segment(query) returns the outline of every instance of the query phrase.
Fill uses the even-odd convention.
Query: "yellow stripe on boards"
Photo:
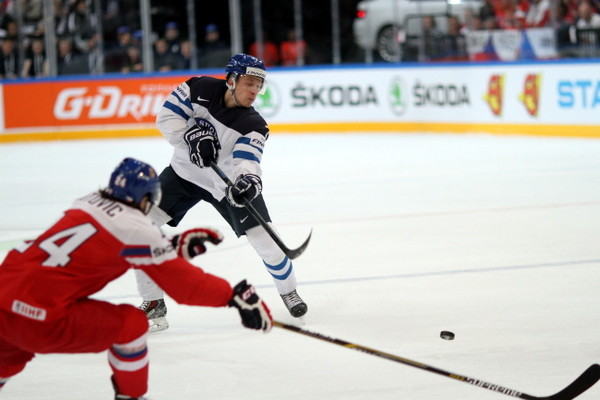
[[[150,129],[146,128],[117,129],[95,130],[85,131],[81,130],[71,131],[39,132],[26,132],[18,133],[0,134],[0,143],[5,142],[45,141],[62,140],[100,139],[130,138],[143,137],[149,137],[160,136],[160,132],[155,128]]]
[[[272,133],[319,133],[323,132],[332,133],[362,132],[405,133],[476,133],[491,134],[548,136],[600,138],[600,127],[596,126],[521,124],[471,124],[449,123],[403,122],[365,122],[296,124],[276,124],[268,125]]]
[[[470,124],[448,123],[400,122],[363,122],[341,123],[279,124],[268,125],[272,133],[310,134],[329,133],[388,133],[392,134],[405,133],[439,133],[466,134],[470,133],[503,135],[519,135],[576,138],[600,138],[600,127],[596,126],[521,124]],[[129,127],[120,129],[116,128],[88,130],[68,130],[64,129],[50,132],[43,131],[33,132],[5,133],[0,135],[0,143],[34,141],[131,138],[160,136],[160,132],[155,127],[147,128],[134,128]]]

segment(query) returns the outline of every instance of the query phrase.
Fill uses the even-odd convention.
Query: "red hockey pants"
[[[113,372],[113,379],[120,393],[136,398],[147,392],[148,368],[148,360],[146,344],[148,325],[146,316],[142,311],[131,305],[117,305],[97,300],[85,299],[70,306],[66,316],[55,321],[41,322],[33,320],[5,311],[0,310],[0,378],[8,378],[22,371],[30,360],[38,353],[96,353],[108,350],[109,363]]]

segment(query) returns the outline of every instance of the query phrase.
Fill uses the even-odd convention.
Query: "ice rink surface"
[[[551,395],[569,384],[591,364],[600,362],[600,140],[481,135],[387,134],[274,135],[268,140],[263,162],[264,191],[274,222],[288,247],[298,247],[313,228],[313,236],[307,251],[294,262],[300,292],[310,307],[303,322],[289,317],[261,261],[244,239],[237,239],[213,209],[203,204],[189,213],[175,232],[196,226],[215,226],[227,235],[224,242],[193,262],[235,284],[244,277],[257,286],[276,319],[314,331],[537,396]],[[150,335],[150,399],[344,400],[391,399],[416,400],[495,400],[509,397],[441,376],[275,328],[269,335],[243,329],[234,310],[181,306],[168,299],[170,330]],[[74,199],[106,185],[110,173],[120,160],[129,155],[150,163],[160,170],[168,164],[172,149],[162,137],[126,140],[0,144],[0,260],[10,247],[48,227]],[[22,373],[8,382],[0,396],[1,400],[30,400],[113,399],[105,353],[37,356]],[[139,304],[132,272],[127,274],[94,296],[112,302]],[[579,397],[583,400],[600,399],[600,383]],[[439,339],[442,329],[456,333],[454,341]]]

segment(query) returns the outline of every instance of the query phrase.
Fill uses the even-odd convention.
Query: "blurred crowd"
[[[553,27],[554,17],[559,25],[574,25],[579,28],[600,28],[599,0],[485,0],[479,12],[465,18],[466,25],[464,29],[518,29],[548,27]]]
[[[104,0],[100,1],[102,20],[98,19],[93,0],[54,0],[54,22],[56,38],[57,75],[144,72],[142,39],[143,33],[140,27],[139,0]],[[21,18],[16,18],[16,0],[0,0],[0,79],[31,78],[49,76],[49,67],[45,49],[44,31],[46,24],[43,18],[43,0],[22,0]],[[152,44],[153,70],[159,72],[186,70],[192,67],[192,43],[182,33],[180,22],[173,20],[154,27],[150,36]],[[196,51],[196,68],[222,68],[231,56],[230,45],[222,38],[219,25],[211,22],[206,24],[201,31]],[[304,41],[295,41],[292,30],[289,39],[276,46],[266,39],[263,49],[254,44],[245,50],[256,55],[261,54],[268,65],[294,65],[301,51],[303,57],[307,47]],[[23,48],[18,48],[19,38]]]
[[[58,75],[76,74],[123,73],[143,71],[142,42],[143,33],[140,28],[139,0],[101,0],[100,21],[93,0],[53,0]],[[423,19],[424,33],[434,35],[463,35],[469,31],[485,29],[517,29],[550,26],[557,30],[559,46],[574,43],[573,29],[600,29],[600,0],[485,0],[480,10],[472,10],[460,18],[449,18],[447,32],[438,32],[433,19]],[[0,0],[0,79],[30,78],[48,76],[48,63],[45,50],[43,0],[21,0],[20,18],[16,18],[17,0]],[[268,31],[263,32],[261,42],[249,43],[245,52],[262,57],[267,66],[319,62],[324,58],[319,57],[317,42],[309,36],[306,40],[298,40],[294,29],[287,28],[278,33],[278,40],[272,40]],[[181,25],[182,18],[173,18],[153,27],[151,35],[154,71],[186,70],[191,67],[192,45]],[[223,39],[217,22],[208,22],[198,29],[200,35],[195,53],[198,68],[222,68],[231,54],[229,43]],[[343,37],[347,44],[352,17],[346,10],[342,22],[345,26]],[[171,10],[163,13],[166,18],[185,13]]]
[[[441,17],[437,15],[427,15],[416,17],[421,25],[420,35],[405,38],[403,60],[407,61],[418,60],[422,61],[433,60],[477,60],[481,61],[493,59],[493,55],[484,52],[474,55],[467,52],[467,36],[470,32],[508,30],[519,30],[539,28],[551,28],[554,32],[557,54],[562,58],[585,57],[600,57],[600,0],[484,0],[479,9],[466,8],[461,16],[452,15]],[[442,17],[444,24],[438,23]]]
[[[102,21],[98,19],[93,0],[54,0],[54,22],[57,47],[57,75],[80,74],[94,74],[116,72],[125,73],[143,71],[142,48],[142,31],[140,27],[139,1],[127,0],[102,0]],[[1,42],[0,63],[0,78],[9,79],[20,77],[25,78],[47,76],[49,71],[45,48],[44,31],[46,25],[43,18],[43,0],[22,0],[21,36],[25,51],[18,52],[16,44],[19,38],[19,28],[15,12],[16,0],[2,0],[0,4],[0,38]],[[182,70],[190,68],[191,50],[190,40],[181,37],[178,22],[170,21],[151,33],[153,52],[154,71]],[[228,47],[220,40],[217,25],[211,24],[205,27],[206,35],[203,52],[213,54],[219,50],[229,55]]]

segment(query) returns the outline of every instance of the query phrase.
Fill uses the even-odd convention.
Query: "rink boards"
[[[356,131],[367,132],[434,132],[512,134],[552,136],[600,137],[598,112],[600,108],[600,60],[577,61],[518,62],[512,63],[385,64],[369,66],[359,65],[332,67],[276,68],[269,69],[267,90],[254,104],[268,122],[272,132],[307,133]],[[180,83],[192,76],[201,75],[223,76],[220,70],[202,70],[185,73],[92,77],[6,82],[0,85],[0,142],[31,140],[132,137],[159,135],[153,123],[166,96]]]

